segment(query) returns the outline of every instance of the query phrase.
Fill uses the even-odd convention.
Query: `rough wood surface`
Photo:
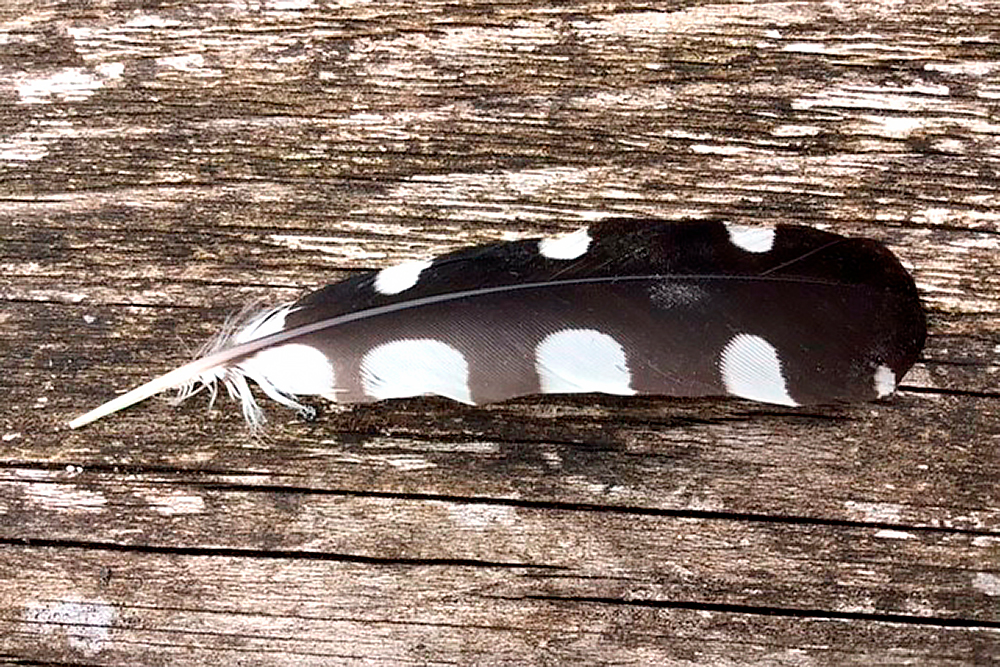
[[[969,0],[853,3],[422,3],[249,0],[237,2],[8,0],[0,9],[0,385],[7,407],[0,415],[0,660],[8,664],[98,665],[303,664],[966,665],[1000,661],[1000,66],[998,5]],[[272,304],[355,271],[476,242],[552,233],[607,215],[722,216],[748,225],[793,221],[883,239],[913,269],[929,312],[930,336],[924,356],[892,400],[864,406],[803,411],[734,402],[551,396],[474,409],[431,398],[325,410],[316,423],[303,423],[271,406],[268,438],[248,439],[236,409],[152,401],[76,433],[64,428],[69,418],[187,359],[230,313],[257,298]]]

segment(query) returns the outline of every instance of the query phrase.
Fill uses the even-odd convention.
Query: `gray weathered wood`
[[[670,6],[594,3],[338,3],[310,0],[64,2],[17,0],[0,7],[0,386],[9,407],[0,414],[0,661],[18,664],[780,664],[985,664],[1000,659],[1000,195],[1000,32],[991,3],[677,3]],[[928,309],[931,333],[924,356],[892,400],[870,405],[800,411],[736,402],[550,396],[473,409],[432,398],[324,409],[317,423],[304,423],[271,405],[267,438],[249,439],[233,406],[153,401],[74,433],[67,419],[185,360],[235,310],[257,299],[272,304],[356,271],[477,242],[552,233],[609,215],[720,216],[746,224],[803,223],[882,239],[912,268]]]

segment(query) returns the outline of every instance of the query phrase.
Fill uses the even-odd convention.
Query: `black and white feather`
[[[474,405],[533,394],[596,392],[623,395],[707,396],[724,395],[789,406],[875,399],[889,395],[917,358],[925,340],[925,320],[913,279],[884,245],[800,226],[746,227],[714,221],[675,222],[613,218],[558,237],[472,247],[424,261],[412,261],[335,283],[253,317],[219,337],[203,357],[115,399],[69,424],[78,427],[172,387],[224,384],[252,426],[263,420],[249,382],[281,404],[303,411],[298,397],[317,395],[340,403],[434,394]]]

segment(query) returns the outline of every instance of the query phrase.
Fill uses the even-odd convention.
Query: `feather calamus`
[[[249,319],[220,337],[205,355],[107,403],[69,423],[74,429],[170,388],[216,387],[220,381],[239,402],[251,427],[263,420],[248,381],[279,403],[303,411],[299,396],[316,395],[340,402],[361,402],[433,393],[471,405],[534,394],[596,392],[624,395],[706,396],[727,395],[788,406],[878,399],[893,392],[924,346],[925,320],[914,282],[893,254],[876,240],[850,238],[802,226],[746,227],[722,222],[610,219],[561,236],[472,247],[427,260],[411,261],[332,284]]]

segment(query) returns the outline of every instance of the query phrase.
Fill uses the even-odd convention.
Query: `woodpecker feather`
[[[533,394],[591,392],[680,396],[728,395],[789,406],[877,399],[890,394],[916,360],[925,340],[925,320],[913,279],[890,252],[877,241],[850,238],[802,226],[746,227],[720,222],[610,219],[561,236],[472,247],[427,260],[410,261],[330,285],[227,327],[200,358],[137,388],[70,422],[77,428],[168,389],[180,386],[182,398],[206,386],[213,394],[219,380],[239,402],[252,428],[263,421],[248,380],[277,402],[307,412],[297,397],[315,394],[338,402],[361,402],[434,393],[473,405]]]

